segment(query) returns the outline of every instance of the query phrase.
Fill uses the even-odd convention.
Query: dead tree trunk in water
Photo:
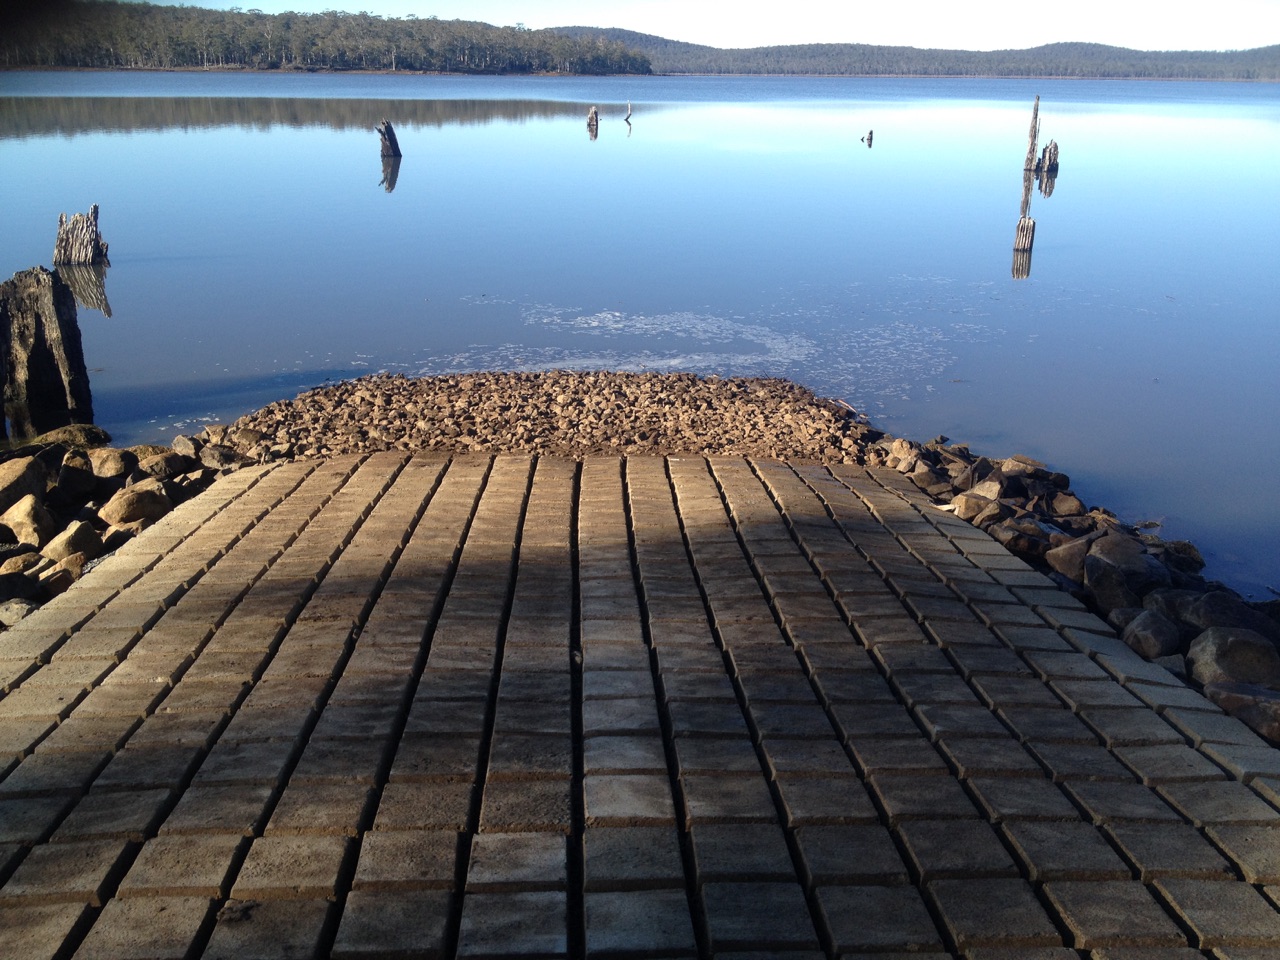
[[[59,214],[59,226],[53,258],[54,265],[69,264],[87,265],[100,263],[109,266],[107,255],[108,245],[103,241],[98,226],[98,206],[94,203],[87,214],[76,214],[68,221],[65,213]]]
[[[6,417],[16,438],[33,436],[74,423],[93,423],[92,400],[72,291],[56,273],[37,267],[17,274],[0,285],[0,369]],[[5,436],[4,423],[0,421],[0,436]]]
[[[599,112],[597,107],[593,105],[588,111],[587,122],[589,137],[593,142],[598,137],[599,118]]]
[[[381,137],[381,156],[385,158],[398,158],[402,157],[395,131],[388,119],[383,118],[375,128]]]
[[[1037,95],[1034,102],[1032,119],[1030,127],[1028,147],[1024,169],[1035,170],[1039,128],[1038,114],[1039,96]]]

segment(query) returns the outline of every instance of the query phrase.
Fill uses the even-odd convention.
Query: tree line
[[[573,37],[562,33],[455,20],[380,17],[364,13],[266,14],[254,9],[225,11],[110,0],[22,0],[0,19],[0,68],[206,69],[411,71],[498,74],[558,73],[598,75],[650,73],[649,59],[618,41],[603,37]]]
[[[951,77],[1043,77],[1123,79],[1280,80],[1280,45],[1240,51],[1215,52],[1203,51],[1152,52],[1088,43],[1056,43],[1023,50],[1006,50],[985,52],[855,44],[809,44],[738,49],[725,49],[680,42],[620,29],[569,27],[559,29],[566,35],[581,39],[597,38],[618,41],[648,56],[655,74],[716,74]]]

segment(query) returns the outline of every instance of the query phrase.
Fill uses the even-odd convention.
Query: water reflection
[[[71,290],[77,303],[82,307],[98,310],[108,319],[113,317],[105,290],[106,264],[62,264],[57,267],[57,273]]]
[[[1059,166],[1059,150],[1056,141],[1051,140],[1044,148],[1038,159],[1036,155],[1039,135],[1039,95],[1035,99],[1030,127],[1027,153],[1024,165],[1020,216],[1015,233],[1012,272],[1013,279],[1027,279],[1030,275],[1032,253],[1036,223],[1029,215],[1033,185],[1038,183],[1041,195],[1046,199],[1052,195]]]
[[[382,178],[379,185],[384,187],[387,193],[393,192],[395,188],[401,163],[401,156],[383,156],[381,160],[382,170]]]
[[[577,103],[533,100],[408,100],[264,98],[12,97],[0,97],[0,138],[22,139],[35,136],[70,135],[98,132],[132,132],[198,128],[239,127],[266,130],[275,127],[320,127],[341,131],[356,129],[367,130],[375,117],[394,117],[397,123],[419,126],[469,125],[581,116],[582,107]]]

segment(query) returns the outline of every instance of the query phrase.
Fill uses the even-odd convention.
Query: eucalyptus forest
[[[0,68],[203,69],[408,71],[505,74],[538,73],[597,74],[650,73],[649,60],[620,42],[602,37],[573,37],[553,31],[494,26],[476,22],[430,18],[385,18],[364,13],[266,14],[254,9],[228,11],[105,0],[37,0],[20,4],[21,13],[10,13],[0,33]]]
[[[681,42],[626,30],[574,26],[537,30],[431,17],[386,18],[366,13],[264,13],[257,9],[225,11],[114,0],[10,0],[0,18],[0,68],[213,69],[439,72],[501,74],[719,74],[946,77],[953,76],[1232,80],[1280,81],[1280,45],[1239,51],[1144,51],[1087,43],[1055,43],[1024,50],[970,51],[833,43],[726,49]]]

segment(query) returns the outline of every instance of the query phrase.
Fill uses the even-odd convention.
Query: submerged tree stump
[[[599,124],[599,114],[598,107],[593,105],[588,111],[587,124],[590,139],[593,141],[597,139]]]
[[[59,227],[53,257],[53,265],[72,264],[92,265],[99,264],[110,266],[107,254],[108,246],[101,236],[98,225],[99,207],[94,203],[87,214],[76,214],[68,220],[65,213],[59,214]]]
[[[388,119],[382,118],[375,128],[381,138],[381,157],[386,158],[400,158],[402,155],[393,126]]]
[[[73,292],[58,274],[36,266],[0,284],[0,378],[9,433],[0,418],[0,437],[27,438],[67,425],[94,422],[88,374],[84,359]]]

